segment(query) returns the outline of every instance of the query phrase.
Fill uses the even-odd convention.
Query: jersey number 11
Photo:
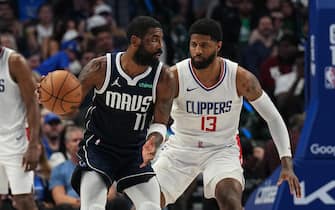
[[[142,114],[136,113],[136,119],[134,127],[134,130],[143,130],[144,128],[145,123],[146,119],[146,115],[147,115],[146,113]]]

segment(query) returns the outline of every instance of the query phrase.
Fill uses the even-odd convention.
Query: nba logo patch
[[[327,67],[325,67],[325,88],[330,89],[335,89],[335,67],[329,66]]]

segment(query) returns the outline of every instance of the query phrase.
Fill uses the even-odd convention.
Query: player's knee
[[[228,210],[242,210],[241,200],[238,197],[225,192],[222,192],[217,194],[216,198],[220,207],[220,209]]]
[[[139,207],[139,209],[137,210],[161,210],[160,206],[158,204],[151,202],[143,202]]]
[[[242,210],[241,198],[242,194],[242,190],[240,186],[238,184],[231,180],[225,180],[227,181],[222,181],[217,185],[215,193],[215,196],[220,207],[220,209],[228,210]]]
[[[242,210],[241,199],[239,195],[230,190],[221,190],[216,192],[216,198],[218,203],[220,207],[220,209],[227,210]]]

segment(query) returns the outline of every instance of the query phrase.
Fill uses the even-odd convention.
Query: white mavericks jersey
[[[179,96],[174,100],[171,115],[174,120],[172,127],[175,137],[173,140],[175,144],[188,145],[192,147],[197,142],[202,142],[208,145],[229,145],[236,144],[236,137],[238,134],[238,128],[241,109],[243,100],[237,93],[236,80],[236,76],[238,64],[226,59],[221,58],[222,60],[220,79],[216,84],[211,87],[207,88],[199,81],[192,68],[191,63],[191,59],[186,59],[176,64],[179,80]]]
[[[22,98],[19,88],[16,82],[11,78],[9,70],[9,66],[8,62],[10,54],[14,52],[13,50],[3,47],[0,50],[0,116],[0,157],[5,156],[12,154],[19,154],[24,152],[27,144],[27,139],[25,131],[25,120],[26,112],[25,105]]]

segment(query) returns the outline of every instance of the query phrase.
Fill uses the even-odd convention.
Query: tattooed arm
[[[154,117],[153,122],[156,123],[160,123],[165,124],[167,125],[169,118],[173,100],[175,96],[176,88],[176,79],[175,75],[171,72],[167,66],[164,66],[161,73],[157,87],[156,99],[154,113]]]
[[[166,132],[166,127],[168,123],[169,118],[173,100],[176,93],[176,85],[177,81],[173,73],[165,66],[163,66],[161,74],[157,86],[156,100],[154,108],[153,124],[150,127],[148,132],[150,132],[150,128],[154,125],[159,127],[160,129],[164,129]],[[165,138],[164,134],[157,132],[153,132],[148,134],[147,140],[142,150],[143,163],[139,167],[144,167],[150,161],[154,159],[157,150],[159,146]]]
[[[102,87],[105,80],[107,61],[106,56],[100,56],[102,57],[95,58],[90,61],[82,70],[79,76],[79,80],[81,84],[82,92],[82,103],[89,91],[93,88],[99,89]],[[79,112],[79,109],[77,109],[72,112],[64,115],[61,115],[62,118],[67,119],[71,119],[75,117]]]
[[[103,85],[105,78],[107,61],[106,56],[103,56],[93,59],[84,67],[79,76],[79,80],[81,84],[82,88],[83,97],[82,100],[85,98],[89,91],[93,88],[100,89]]]
[[[241,67],[238,67],[237,73],[237,77],[236,81],[237,85],[237,91],[239,95],[244,97],[249,101],[253,101],[260,97],[262,94],[262,89],[259,82],[255,76],[253,74],[246,70]]]

